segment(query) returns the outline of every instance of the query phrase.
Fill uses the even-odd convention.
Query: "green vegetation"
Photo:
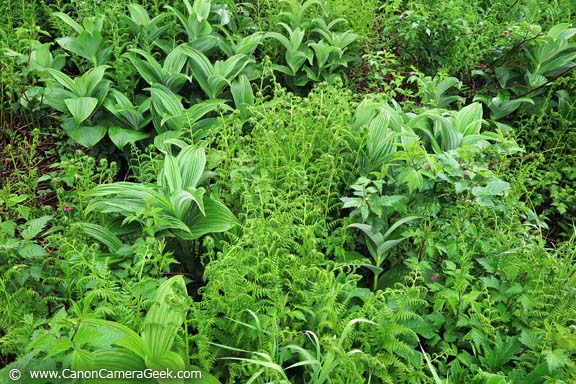
[[[0,376],[4,383],[19,369],[24,383],[102,382],[96,377],[31,379],[31,371],[196,371],[194,378],[147,378],[149,383],[355,383],[422,383],[533,384],[576,383],[576,28],[570,0],[509,2],[447,0],[443,2],[331,0],[203,0],[126,2],[117,0],[27,1],[11,0],[0,3]]]

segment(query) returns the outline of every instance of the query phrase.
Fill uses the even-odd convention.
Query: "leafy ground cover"
[[[6,381],[17,368],[26,382],[99,382],[97,378],[31,379],[29,371],[167,370],[199,372],[200,379],[151,379],[147,382],[234,383],[571,383],[576,381],[576,163],[576,70],[576,32],[571,1],[498,2],[450,0],[444,2],[329,0],[252,1],[208,0],[161,2],[12,0],[0,3],[0,160],[0,377]]]

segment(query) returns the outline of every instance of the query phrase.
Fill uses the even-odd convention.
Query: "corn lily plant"
[[[203,149],[188,145],[182,148],[177,157],[167,153],[164,162],[164,166],[159,175],[156,186],[129,182],[119,182],[97,186],[85,194],[95,199],[87,206],[86,212],[97,211],[124,216],[123,225],[137,221],[149,235],[162,235],[186,241],[196,239],[207,233],[227,231],[237,224],[237,220],[226,206],[208,195],[206,189],[199,185],[215,173],[205,171],[206,157]]]
[[[55,80],[56,84],[50,79],[46,80],[47,84],[44,102],[53,108],[70,116],[64,119],[62,126],[69,136],[84,147],[91,147],[98,143],[106,134],[108,130],[106,126],[99,124],[93,124],[90,119],[104,102],[110,90],[111,82],[104,78],[105,72],[110,66],[103,65],[94,68],[73,79],[59,70],[49,68],[45,71]]]
[[[53,14],[73,29],[78,35],[65,37],[56,39],[57,43],[66,50],[85,59],[94,67],[102,65],[108,62],[109,56],[112,48],[110,45],[106,46],[102,33],[104,20],[103,16],[84,18],[82,26],[65,13],[57,12]]]
[[[176,339],[177,335],[183,327],[189,305],[187,292],[183,277],[179,275],[164,281],[157,290],[139,333],[120,323],[99,319],[86,319],[80,320],[80,325],[72,340],[75,346],[72,356],[71,366],[73,370],[91,371],[104,369],[109,371],[124,370],[142,371],[146,370],[161,371],[171,371],[174,378],[160,378],[153,381],[159,383],[183,384],[185,380],[176,378],[177,371],[192,370],[199,371],[202,379],[198,382],[207,383],[219,383],[214,377],[187,362],[186,354],[175,351]],[[108,345],[102,344],[101,339],[107,339]]]

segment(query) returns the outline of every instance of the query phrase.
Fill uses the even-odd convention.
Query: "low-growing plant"
[[[67,14],[60,12],[55,12],[53,15],[57,17],[74,30],[78,34],[75,36],[63,37],[55,40],[61,47],[79,57],[84,59],[89,63],[91,68],[102,66],[108,64],[110,52],[113,46],[107,44],[102,34],[105,19],[104,16],[85,18],[81,25],[75,21]],[[77,68],[85,68],[81,63],[76,62]]]
[[[488,80],[490,94],[486,95],[476,94],[475,99],[480,100],[489,107],[491,120],[499,120],[511,114],[527,103],[533,106],[523,108],[529,115],[544,107],[542,94],[549,85],[559,78],[566,75],[576,67],[576,44],[569,42],[576,34],[576,28],[570,28],[569,24],[556,24],[544,35],[540,34],[541,27],[537,26],[530,26],[530,29],[517,44],[511,47],[490,66],[490,74],[497,80],[491,84],[492,79],[485,70],[478,70],[474,72]],[[507,35],[514,34],[522,34],[522,31],[511,30],[506,32]]]
[[[345,54],[350,45],[361,37],[351,31],[339,32],[332,29],[339,23],[346,21],[340,18],[331,20],[327,14],[325,8],[321,2],[309,0],[303,4],[297,1],[286,2],[291,4],[291,11],[283,14],[289,23],[278,23],[284,28],[285,33],[270,32],[265,35],[272,38],[281,44],[285,50],[285,59],[286,65],[280,64],[274,64],[273,69],[281,72],[289,79],[292,86],[304,86],[310,82],[332,81],[339,76],[339,72],[352,61],[356,60],[355,56]],[[311,25],[303,24],[301,14],[306,12],[306,9],[316,4],[322,8],[322,16],[314,19]],[[310,33],[306,29],[310,27]]]
[[[182,249],[178,256],[185,258],[191,258],[190,249],[186,242],[196,239],[208,233],[227,231],[237,223],[235,217],[225,205],[209,195],[206,188],[199,186],[215,173],[205,171],[206,157],[204,150],[189,144],[181,148],[177,156],[166,154],[163,168],[158,177],[156,185],[149,185],[130,182],[119,182],[98,186],[86,192],[84,196],[93,198],[84,212],[97,211],[119,215],[122,219],[122,225],[137,222],[143,231],[151,236],[159,235],[180,240]]]

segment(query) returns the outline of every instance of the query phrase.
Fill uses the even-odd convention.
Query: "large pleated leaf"
[[[110,252],[114,253],[121,249],[124,245],[118,237],[109,229],[97,224],[89,223],[79,223],[80,228],[82,229],[84,233],[106,245]]]
[[[104,368],[110,371],[119,371],[136,370],[141,371],[146,368],[144,359],[134,352],[127,349],[113,348],[115,349],[104,350],[100,350],[92,352],[92,356],[94,357],[94,362],[90,369],[92,370],[96,370]],[[130,382],[134,382],[133,378]]]
[[[182,128],[181,124],[181,120],[176,118],[181,116],[184,111],[184,108],[181,103],[179,96],[168,88],[157,83],[154,87],[150,88],[151,96],[151,101],[155,127],[159,133],[163,132],[167,130],[164,126],[165,123],[170,130],[178,130]],[[175,119],[171,121],[171,123],[169,119]]]
[[[112,328],[114,331],[122,333],[122,337],[115,341],[114,344],[123,347],[132,352],[141,358],[144,359],[148,352],[146,344],[142,338],[135,332],[126,326],[122,324],[111,321],[99,319],[86,319],[82,321],[84,323],[98,327],[107,327]]]
[[[167,55],[165,60],[163,64],[163,68],[169,73],[173,74],[177,73],[181,73],[188,58],[184,53],[180,47],[173,50]]]
[[[461,126],[461,132],[465,135],[479,134],[481,129],[483,111],[482,110],[482,105],[477,102],[469,105],[463,108],[455,114],[458,121]]]
[[[186,44],[181,46],[182,52],[186,55],[191,58],[191,66],[194,77],[204,92],[208,94],[210,89],[209,78],[214,72],[213,66],[209,59],[200,51]]]
[[[70,91],[75,94],[76,94],[76,89],[74,80],[65,74],[57,70],[51,68],[47,68],[46,70],[57,82]],[[84,96],[82,95],[76,95],[79,96]]]
[[[85,147],[90,148],[97,144],[106,134],[108,127],[100,126],[76,126],[66,127],[63,123],[63,126],[69,136],[81,145]]]
[[[70,99],[76,97],[74,93],[66,89],[58,87],[48,87],[46,89],[44,103],[48,105],[58,111],[64,113],[68,113],[68,109],[65,103],[65,99]]]
[[[170,198],[172,205],[174,213],[178,219],[183,220],[188,212],[191,208],[191,204],[194,202],[203,215],[205,215],[205,211],[204,206],[203,199],[205,192],[205,188],[199,188],[197,189],[188,191],[182,190],[175,192]]]
[[[84,121],[93,113],[95,109],[98,104],[98,99],[90,97],[79,97],[77,98],[67,99],[64,101],[69,111],[73,117],[76,125],[80,125]]]
[[[398,220],[392,225],[389,228],[383,235],[385,239],[390,236],[393,232],[401,226],[407,223],[422,218],[419,216],[407,216]]]
[[[152,304],[144,320],[141,334],[147,350],[146,360],[151,361],[159,360],[168,355],[172,348],[176,335],[181,328],[186,316],[188,305],[188,299],[186,287],[183,277],[180,275],[176,275],[165,281],[161,284],[157,291]]]
[[[152,55],[147,52],[140,49],[131,49],[127,56],[142,77],[149,85],[153,85],[157,83],[162,83],[163,77],[163,71],[162,67]],[[134,54],[137,54],[144,58],[145,60],[139,58]]]
[[[78,33],[84,32],[84,28],[70,17],[66,14],[61,12],[55,12],[51,15],[58,17],[64,22],[71,27]]]
[[[182,189],[182,177],[178,163],[176,159],[170,155],[165,156],[163,171],[159,181],[159,186],[166,188],[169,192],[174,192]]]
[[[114,126],[109,128],[108,133],[111,140],[119,149],[123,149],[126,144],[133,143],[144,139],[149,137],[149,135],[145,133],[132,130],[133,129],[127,129]]]
[[[75,347],[72,353],[71,358],[71,368],[78,371],[83,371],[87,370],[91,367],[94,362],[94,358],[92,354],[87,350],[81,348]]]
[[[181,172],[183,189],[195,188],[198,186],[198,182],[201,178],[205,168],[206,162],[206,156],[203,149],[192,146],[188,146],[181,151],[176,158]]]
[[[189,239],[195,239],[205,234],[210,233],[224,232],[230,229],[234,226],[238,224],[237,220],[231,211],[223,204],[211,198],[204,200],[205,215],[198,211],[190,218],[190,232]]]
[[[85,89],[86,95],[95,96],[93,94],[98,86],[102,81],[104,77],[105,71],[110,67],[107,65],[101,65],[91,69],[80,77],[75,79],[75,83],[83,82],[83,88]]]
[[[248,111],[247,106],[254,106],[254,96],[251,84],[247,76],[243,74],[236,79],[231,83],[231,91],[236,108],[241,112],[243,118],[248,117]]]
[[[229,58],[225,61],[217,61],[214,65],[214,74],[218,74],[224,77],[229,80],[235,79],[250,62],[247,56],[243,54],[238,54]]]
[[[172,231],[176,231],[180,237],[181,234],[183,237],[190,236],[191,232],[189,226],[185,223],[179,219],[170,214],[159,213],[154,216],[154,226],[155,232],[166,231],[164,230]]]
[[[85,196],[92,197],[100,197],[118,194],[140,199],[144,200],[148,200],[154,197],[154,193],[152,189],[144,185],[130,182],[117,182],[110,184],[102,184],[84,193]]]
[[[184,115],[185,121],[191,124],[195,123],[209,113],[221,108],[227,109],[226,108],[225,100],[221,99],[215,99],[211,100],[208,100],[195,104],[185,111]]]

